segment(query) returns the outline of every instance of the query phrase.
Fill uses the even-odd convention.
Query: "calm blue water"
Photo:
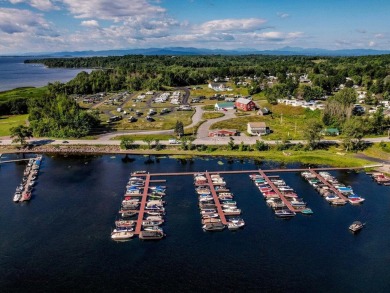
[[[390,189],[377,185],[365,174],[333,172],[341,182],[352,185],[355,191],[367,199],[362,206],[331,207],[296,173],[280,174],[308,203],[315,212],[313,216],[298,215],[289,221],[276,218],[246,174],[228,175],[224,176],[237,201],[247,225],[244,230],[236,232],[207,233],[202,231],[197,201],[191,176],[166,177],[168,189],[165,230],[167,237],[159,242],[143,242],[136,239],[123,243],[111,242],[110,234],[130,172],[134,170],[147,170],[151,172],[235,170],[278,167],[271,163],[257,165],[250,161],[233,160],[230,164],[223,159],[185,161],[163,158],[147,164],[147,157],[133,156],[133,162],[124,162],[122,156],[45,156],[41,171],[31,202],[24,204],[13,204],[12,199],[15,188],[22,178],[24,164],[5,164],[0,166],[0,292],[50,292],[83,290],[87,292],[221,292],[368,292],[390,292],[390,234]],[[349,224],[356,219],[367,222],[366,228],[355,236],[348,231]],[[219,160],[225,165],[217,165]]]
[[[47,68],[40,64],[23,64],[24,60],[29,59],[38,59],[40,58],[24,57],[0,57],[0,91],[10,90],[19,87],[25,87],[29,86],[38,87],[47,85],[48,82],[53,82],[57,81],[66,82],[74,78],[77,74],[83,70],[77,69]],[[84,70],[85,71],[90,72],[90,70]]]

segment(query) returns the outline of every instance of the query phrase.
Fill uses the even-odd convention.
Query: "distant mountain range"
[[[245,48],[229,50],[217,49],[210,49],[187,47],[167,47],[165,48],[126,49],[97,51],[83,51],[63,52],[35,54],[24,54],[30,56],[32,55],[42,57],[79,57],[102,56],[113,56],[134,55],[138,54],[143,55],[248,55],[252,54],[263,55],[284,55],[321,56],[353,56],[376,55],[390,54],[390,50],[358,49],[351,49],[331,50],[316,48],[310,48],[288,47],[272,50],[267,50],[245,49]]]

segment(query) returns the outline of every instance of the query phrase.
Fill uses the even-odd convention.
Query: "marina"
[[[386,292],[389,285],[387,277],[390,271],[385,260],[390,257],[387,249],[390,239],[383,231],[390,228],[388,187],[378,184],[363,172],[340,170],[327,170],[356,193],[366,197],[364,204],[356,207],[348,204],[342,208],[335,208],[327,203],[298,172],[270,172],[265,174],[272,180],[284,180],[307,204],[315,213],[310,218],[299,213],[290,220],[279,220],[247,175],[260,173],[252,171],[289,168],[308,170],[306,166],[291,164],[282,167],[277,163],[256,164],[250,160],[235,160],[229,165],[225,159],[194,159],[191,164],[168,158],[160,158],[160,163],[146,164],[143,156],[132,156],[133,162],[125,164],[120,156],[65,156],[44,154],[35,196],[30,204],[14,204],[11,198],[24,173],[26,163],[4,164],[0,169],[0,185],[4,196],[0,197],[1,220],[4,224],[2,230],[2,254],[0,258],[0,286],[7,291],[39,290],[43,285],[36,279],[44,277],[46,290],[57,291],[62,287],[84,288],[90,291],[122,290],[124,279],[131,286],[147,291],[155,290],[157,282],[163,291],[217,291],[240,287],[252,292],[260,290],[279,292],[296,289],[300,283],[295,274],[298,270],[305,283],[305,292],[354,291],[372,290]],[[136,235],[126,242],[112,240],[109,233],[117,225],[135,229],[139,214],[123,219],[118,215],[131,174],[133,170],[148,170],[151,180],[167,180],[163,183],[149,183],[150,187],[160,185],[166,186],[166,195],[155,194],[157,200],[165,201],[162,227],[166,236],[160,241],[138,240]],[[198,197],[195,193],[193,173],[207,170],[211,175],[220,174],[230,191],[217,192],[218,196],[235,202],[245,221],[245,227],[235,232],[228,231],[227,227],[221,232],[203,232]],[[349,227],[355,220],[366,224],[358,234],[350,232]],[[364,278],[355,277],[367,267],[375,273]],[[129,205],[142,202],[143,189],[140,196],[130,196]],[[153,176],[163,173],[191,173],[190,176]],[[160,218],[146,214],[146,207],[143,221],[154,222]],[[323,271],[335,272],[324,279]],[[344,252],[330,255],[329,250]],[[146,278],[153,278],[154,282],[145,282]],[[221,173],[236,170],[241,173]],[[145,175],[132,176],[145,179]],[[7,160],[17,157],[7,155]],[[244,269],[236,269],[245,263]],[[174,279],[176,284],[167,281]]]
[[[20,161],[28,161],[28,164],[27,164],[23,174],[23,178],[21,184],[17,187],[13,197],[13,202],[21,202],[28,201],[31,199],[34,186],[38,176],[41,163],[42,159],[42,155],[38,155],[38,156],[34,158],[17,160],[12,160],[13,162]]]

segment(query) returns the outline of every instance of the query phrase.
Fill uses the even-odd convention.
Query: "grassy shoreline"
[[[0,146],[0,153],[38,153],[91,154],[146,155],[161,155],[181,159],[197,157],[214,157],[243,158],[271,161],[283,163],[300,163],[310,165],[324,165],[336,167],[360,167],[372,165],[374,163],[367,160],[357,158],[352,154],[347,154],[341,155],[328,151],[318,150],[320,151],[291,151],[287,154],[279,151],[260,151],[242,152],[236,151],[216,150],[212,152],[186,151],[175,148],[162,150],[146,149],[122,150],[117,146],[112,146],[92,145],[88,146],[82,145],[73,145],[69,146],[59,145],[48,145],[31,148],[33,149],[19,149],[14,146]]]

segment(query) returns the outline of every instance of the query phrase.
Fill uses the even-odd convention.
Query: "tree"
[[[265,151],[269,149],[269,147],[264,141],[260,140],[256,140],[255,147],[256,150],[261,151]]]
[[[234,150],[235,146],[234,138],[233,137],[229,137],[229,139],[228,146],[229,150]]]
[[[195,139],[195,137],[191,136],[187,138],[188,144],[187,146],[188,150],[192,150],[194,147],[193,142]]]
[[[363,121],[363,120],[358,117],[354,117],[349,120],[348,120],[344,123],[343,130],[344,137],[343,144],[346,150],[349,151],[359,150],[363,148],[362,138],[364,137],[365,131],[365,127]]]
[[[32,131],[29,127],[22,125],[21,125],[14,127],[10,128],[11,138],[13,138],[12,143],[20,143],[23,147],[27,145],[26,138],[30,138],[34,135],[32,135]]]
[[[316,121],[309,121],[304,132],[304,136],[307,141],[309,149],[315,149],[318,145],[320,141],[321,137],[322,124],[320,122]]]
[[[160,150],[162,147],[160,143],[160,140],[158,139],[153,140],[155,141],[155,148],[156,150]]]
[[[152,143],[154,139],[150,137],[145,137],[142,141],[146,143],[148,147],[148,149],[151,149],[151,143]]]
[[[121,140],[120,144],[120,148],[123,149],[127,150],[132,148],[133,147],[134,139],[124,136],[126,137],[122,137]]]
[[[180,121],[176,121],[175,130],[174,128],[174,132],[180,139],[183,134],[184,136],[184,126],[182,122]]]

